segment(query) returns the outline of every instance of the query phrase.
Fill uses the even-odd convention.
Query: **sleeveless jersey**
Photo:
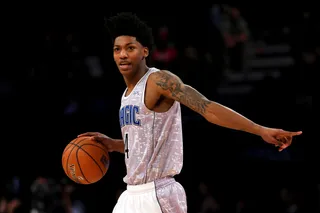
[[[122,135],[125,145],[125,160],[127,173],[123,180],[129,185],[137,185],[146,183],[166,177],[171,177],[180,173],[183,163],[183,146],[181,112],[180,103],[175,101],[169,110],[165,112],[158,113],[148,109],[145,105],[145,97],[146,83],[150,74],[159,70],[155,68],[149,68],[148,72],[141,78],[130,93],[126,97],[126,89],[122,97],[119,117]]]

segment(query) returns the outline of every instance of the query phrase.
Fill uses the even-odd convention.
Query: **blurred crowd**
[[[272,116],[259,117],[259,121],[267,124],[272,123],[273,117],[281,117],[283,121],[277,122],[281,127],[311,130],[312,94],[312,73],[320,68],[320,55],[319,30],[312,13],[303,11],[283,17],[283,12],[270,17],[270,11],[265,12],[257,7],[255,11],[245,8],[221,4],[215,4],[201,12],[202,16],[184,16],[170,20],[156,21],[153,27],[156,42],[153,51],[148,60],[151,65],[163,69],[167,69],[177,74],[185,82],[196,88],[209,98],[223,103],[244,113],[254,119],[259,112],[251,107],[267,109],[276,114]],[[113,63],[110,43],[104,31],[92,26],[83,31],[69,29],[60,31],[56,27],[49,28],[34,37],[30,54],[25,56],[28,60],[26,71],[20,75],[19,84],[10,74],[4,75],[0,83],[1,100],[7,100],[5,115],[10,110],[38,122],[38,129],[43,128],[44,119],[35,117],[45,115],[47,120],[53,120],[61,117],[66,132],[64,137],[68,138],[90,126],[95,130],[103,129],[104,122],[89,122],[79,125],[79,117],[106,118],[117,121],[117,112],[112,118],[108,113],[118,108],[119,98],[125,86]],[[194,186],[186,188],[192,196],[189,200],[191,213],[265,213],[311,213],[320,212],[320,185],[303,183],[285,185],[280,183],[272,187],[252,183],[224,184],[200,179],[192,182]],[[92,202],[90,195],[99,187],[90,190],[72,183],[62,175],[57,177],[42,175],[26,182],[22,176],[10,177],[1,182],[0,195],[0,213],[28,212],[33,213],[84,213],[102,212],[96,206],[104,207],[96,204],[104,199],[99,197],[98,201]],[[261,147],[247,149],[245,155],[255,159],[282,160],[292,160],[303,161],[310,157],[303,143],[288,155],[276,155]],[[111,190],[114,196],[108,201],[102,201],[110,210],[124,187],[116,187]],[[189,120],[196,122],[199,118],[187,109],[183,109],[187,129]],[[304,136],[303,141],[311,141],[311,136]],[[23,109],[19,108],[22,99],[27,100],[23,105]],[[186,156],[191,153],[187,144]],[[292,122],[291,114],[295,114],[295,122]],[[116,177],[121,182],[121,174]],[[286,103],[278,106],[277,102]],[[29,158],[30,162],[37,159]],[[26,129],[29,122],[25,122]]]
[[[196,191],[190,204],[193,208],[189,208],[189,212],[200,213],[253,213],[257,212],[262,213],[315,213],[320,211],[320,184],[293,183],[289,184],[278,184],[271,186],[262,185],[258,181],[256,184],[250,183],[232,184],[224,183],[220,184],[200,181],[197,186]],[[104,211],[105,212],[110,212],[112,211],[102,207],[108,205],[102,205],[96,209],[89,205],[87,207],[87,199],[84,199],[83,192],[77,191],[76,186],[65,179],[58,181],[41,177],[36,178],[32,183],[23,199],[21,189],[19,177],[13,177],[2,189],[0,199],[0,213],[17,213],[21,212],[40,213],[83,213]],[[114,195],[114,199],[113,204],[123,190],[119,188]],[[92,200],[94,195],[90,194]],[[107,200],[104,202],[111,202]]]

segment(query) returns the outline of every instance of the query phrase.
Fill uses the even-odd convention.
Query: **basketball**
[[[75,182],[81,184],[91,184],[96,182],[100,180],[106,173],[109,167],[110,160],[109,156],[108,151],[105,146],[90,139],[90,137],[80,137],[71,141],[65,148],[62,155],[62,164],[64,171],[69,178]]]

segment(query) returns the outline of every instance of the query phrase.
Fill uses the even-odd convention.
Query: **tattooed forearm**
[[[162,71],[157,73],[156,81],[156,85],[160,87],[162,89],[169,93],[170,96],[174,99],[178,101],[195,111],[201,114],[205,114],[210,101],[206,99],[203,95],[193,88],[187,85],[184,85],[178,77],[171,74],[167,72]]]

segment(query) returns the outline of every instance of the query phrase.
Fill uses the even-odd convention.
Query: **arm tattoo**
[[[169,92],[173,99],[174,99],[180,102],[195,111],[201,114],[205,114],[208,104],[209,106],[210,101],[206,99],[203,95],[193,88],[187,85],[183,85],[183,84],[180,79],[166,72],[162,71],[160,71],[157,76],[156,85],[160,87],[164,90]]]

